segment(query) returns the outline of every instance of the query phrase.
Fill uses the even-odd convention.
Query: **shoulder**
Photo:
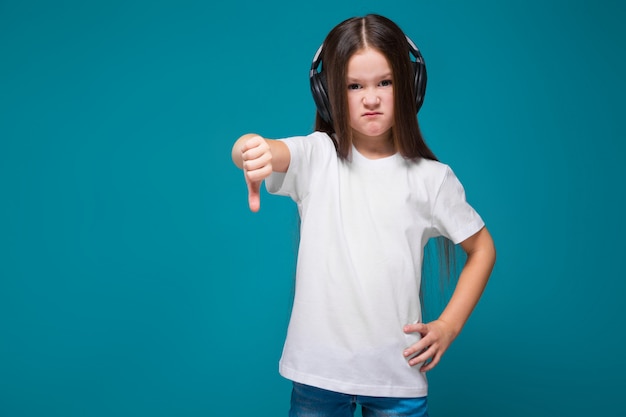
[[[291,153],[296,154],[303,155],[303,157],[312,157],[317,155],[322,156],[327,156],[330,154],[337,154],[332,140],[329,135],[323,132],[316,131],[307,135],[301,136],[296,136],[280,139],[282,141],[288,146]]]
[[[422,158],[416,161],[411,161],[407,162],[410,166],[409,171],[411,172],[410,176],[411,180],[414,185],[423,187],[430,195],[434,196],[438,195],[441,191],[451,188],[460,191],[462,190],[462,185],[450,165],[437,161]]]
[[[448,165],[439,161],[424,158],[420,158],[417,160],[412,162],[417,168],[426,172],[433,172],[433,173],[446,171],[449,167]]]
[[[302,135],[283,138],[279,140],[289,143],[302,143],[309,144],[312,146],[323,146],[328,144],[332,145],[332,140],[326,132],[315,131],[306,135]]]
[[[449,165],[446,164],[439,161],[424,158],[420,158],[419,160],[407,162],[411,165],[411,169],[418,175],[423,178],[428,179],[443,181],[446,176],[453,172]]]

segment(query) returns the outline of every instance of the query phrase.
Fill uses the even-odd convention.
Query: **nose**
[[[375,106],[379,104],[380,102],[380,97],[373,91],[368,91],[364,93],[363,100],[363,104],[368,107]]]

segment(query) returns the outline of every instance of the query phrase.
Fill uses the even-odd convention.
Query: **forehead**
[[[348,61],[347,68],[347,73],[348,77],[356,77],[354,78],[377,76],[383,75],[391,73],[391,67],[386,57],[381,52],[376,49],[370,48],[366,48],[358,51],[353,54]]]

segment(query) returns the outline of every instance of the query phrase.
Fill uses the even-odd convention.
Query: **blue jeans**
[[[415,398],[405,398],[375,397],[343,394],[314,387],[294,382],[292,393],[289,417],[353,417],[356,406],[360,404],[363,417],[428,417],[427,406],[427,397]]]

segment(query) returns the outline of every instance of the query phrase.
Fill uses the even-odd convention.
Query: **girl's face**
[[[390,65],[384,55],[377,50],[370,48],[366,48],[357,52],[349,59],[347,67],[348,104],[350,119],[350,125],[353,131],[355,141],[376,139],[389,140],[394,119],[392,72]]]

